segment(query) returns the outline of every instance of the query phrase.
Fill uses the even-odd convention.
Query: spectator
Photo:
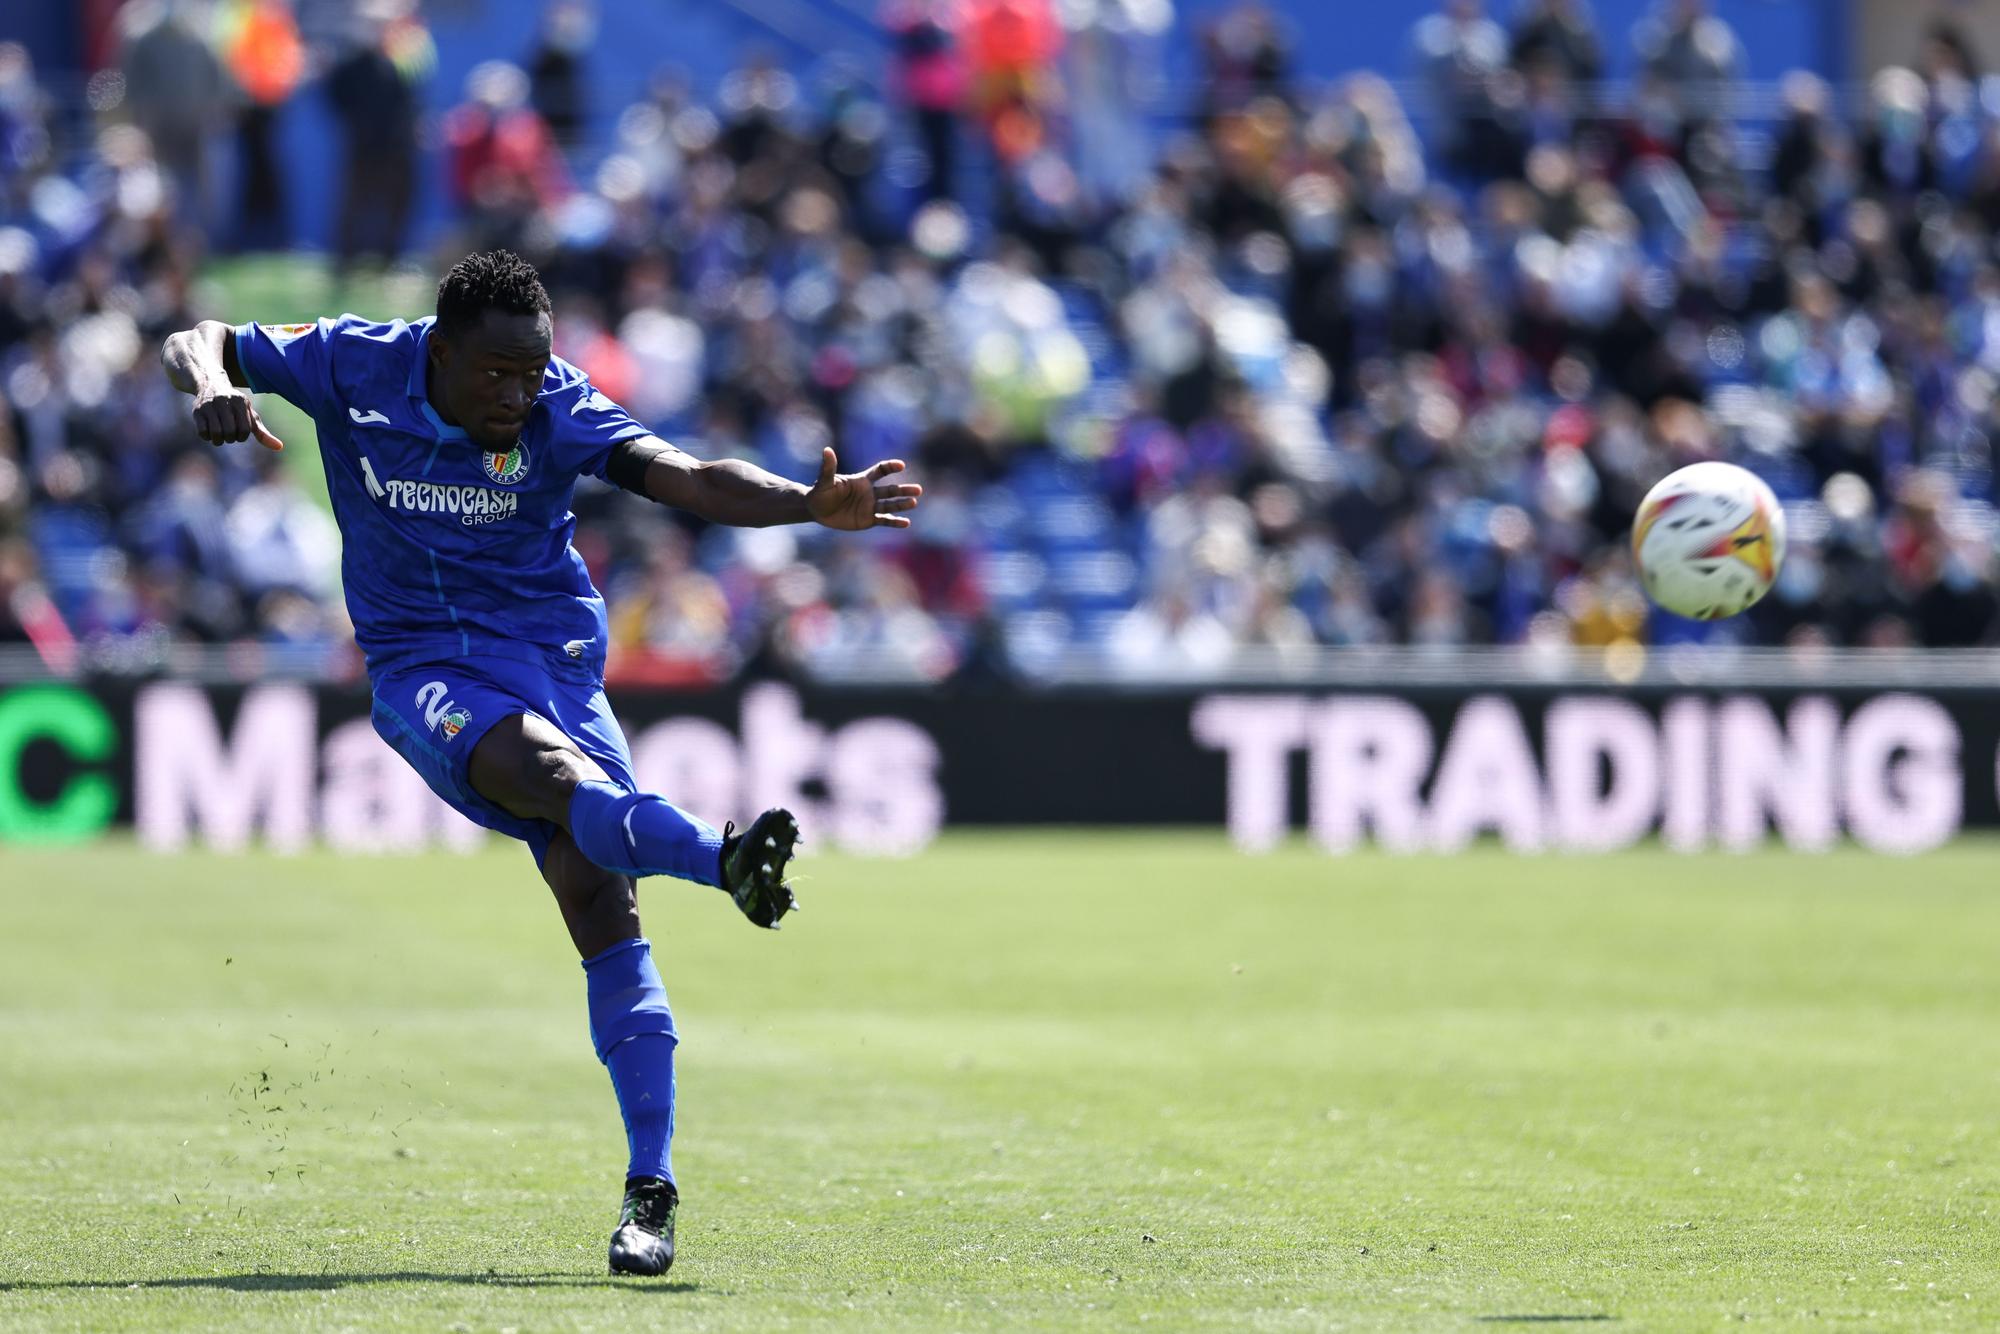
[[[243,101],[237,121],[240,184],[236,241],[241,249],[266,249],[280,247],[286,236],[284,185],[275,136],[278,108],[291,97],[304,71],[304,49],[287,0],[237,0],[224,14],[222,29],[225,61]]]
[[[244,593],[235,580],[237,572],[228,531],[227,508],[221,493],[222,478],[210,454],[184,453],[168,477],[165,485],[135,512],[132,523],[133,545],[150,575],[174,586],[179,619],[176,628],[197,639],[220,641],[239,633],[244,623]]]
[[[1205,28],[1201,36],[1204,74],[1200,111],[1203,124],[1221,112],[1239,109],[1267,96],[1287,101],[1291,95],[1291,56],[1289,40],[1269,6],[1257,0],[1238,0]]]
[[[927,166],[923,190],[925,199],[952,199],[955,193],[959,120],[966,97],[966,71],[955,37],[960,23],[957,0],[887,0],[880,21],[893,40],[893,77],[899,97],[910,107]]]
[[[343,180],[335,244],[336,271],[344,273],[366,254],[386,263],[399,257],[405,242],[415,186],[420,89],[435,67],[436,51],[410,0],[363,0],[354,16],[358,37],[328,70],[325,87],[345,139]]]
[[[1828,143],[1835,130],[1830,122],[1831,96],[1824,81],[1809,73],[1797,70],[1787,75],[1781,87],[1786,116],[1777,138],[1770,166],[1771,184],[1776,193],[1791,201],[1806,213],[1814,213],[1828,202],[1823,174],[1829,162]]]
[[[467,249],[528,248],[527,228],[567,193],[568,183],[555,139],[537,111],[528,104],[530,80],[520,68],[501,60],[476,65],[466,79],[466,100],[449,112],[444,125],[450,193],[468,223]]]
[[[1526,74],[1536,69],[1548,69],[1562,79],[1580,85],[1594,85],[1603,72],[1603,59],[1599,39],[1589,7],[1580,0],[1531,0],[1518,17],[1511,39],[1509,57],[1514,68]]]
[[[323,600],[338,586],[340,534],[325,509],[302,494],[290,472],[275,455],[257,457],[258,479],[230,503],[223,526],[235,582],[254,601],[280,591]]]
[[[871,187],[887,147],[887,112],[859,78],[844,69],[827,82],[825,123],[813,146],[815,160],[856,236],[872,245],[884,243],[901,230],[880,217],[871,196]]]
[[[1956,101],[1960,95],[1970,96],[1980,81],[1982,73],[1981,64],[1970,36],[1959,24],[1947,18],[1939,18],[1931,23],[1925,34],[1920,70],[1935,100]]]
[[[1743,57],[1740,41],[1728,23],[1709,12],[1708,0],[1661,0],[1661,10],[1640,23],[1634,34],[1634,45],[1646,73],[1662,80],[1672,92],[1682,115],[1692,119],[1729,114],[1735,83],[1740,76]]]
[[[41,165],[51,150],[48,128],[48,99],[36,81],[32,61],[26,48],[17,42],[0,42],[0,178],[15,177]]]
[[[1062,9],[1067,57],[1066,84],[1070,92],[1070,125],[1079,177],[1092,206],[1124,205],[1139,193],[1150,174],[1152,147],[1147,118],[1159,85],[1157,44],[1174,17],[1172,0],[1085,0]]]
[[[723,148],[728,160],[740,167],[769,162],[794,143],[790,120],[797,113],[800,94],[797,81],[769,52],[759,52],[745,66],[724,78],[719,97],[724,121]]]
[[[0,539],[19,533],[25,517],[29,488],[28,478],[22,467],[14,429],[12,405],[0,394]]]
[[[975,106],[995,151],[1003,163],[1015,163],[1037,151],[1046,133],[1045,112],[1057,95],[1055,62],[1063,43],[1063,34],[1050,0],[965,0],[960,38],[968,56]]]
[[[174,185],[176,206],[183,218],[205,225],[212,211],[209,138],[222,125],[226,93],[224,73],[203,35],[197,31],[194,6],[186,0],[140,0],[119,13],[125,110],[150,139],[153,155]]]
[[[1878,72],[1869,85],[1872,118],[1861,137],[1859,148],[1863,183],[1871,193],[1908,200],[1938,185],[1939,169],[1927,121],[1929,90],[1921,76],[1904,67],[1891,67]]]
[[[700,684],[725,679],[737,664],[729,604],[719,581],[692,565],[690,544],[679,529],[670,528],[654,543],[644,571],[615,592],[612,649],[621,676],[665,684]]]
[[[67,624],[38,578],[34,553],[27,543],[19,539],[0,537],[0,649],[12,645],[30,645],[48,671],[64,675],[74,670],[79,659],[76,642]]]
[[[545,12],[539,41],[528,62],[531,104],[558,146],[566,152],[574,152],[589,112],[588,87],[584,72],[584,57],[597,35],[595,17],[583,0],[553,0]]]
[[[1420,21],[1414,33],[1418,59],[1432,111],[1441,124],[1440,156],[1453,170],[1478,179],[1517,174],[1520,168],[1518,126],[1511,122],[1519,104],[1519,84],[1507,67],[1508,46],[1504,30],[1484,15],[1482,0],[1445,0],[1440,11]]]

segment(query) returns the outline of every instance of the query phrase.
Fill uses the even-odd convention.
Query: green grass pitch
[[[714,892],[653,881],[641,897],[681,1025],[681,1257],[666,1283],[603,1276],[624,1151],[607,1080],[586,1046],[581,974],[525,855],[502,845],[470,858],[148,857],[128,844],[0,857],[0,1329],[161,1329],[1480,1329],[1561,1319],[1622,1328],[1991,1328],[1999,1324],[2000,896],[1993,845],[1970,842],[1914,862],[1860,855],[1558,858],[1328,859],[1302,847],[1244,860],[1207,835],[957,835],[906,863],[808,857],[801,915],[775,936],[752,929]]]

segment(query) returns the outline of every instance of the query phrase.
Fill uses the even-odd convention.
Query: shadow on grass
[[[606,1275],[592,1277],[561,1273],[446,1273],[419,1271],[348,1273],[330,1272],[316,1273],[268,1272],[131,1280],[0,1281],[0,1294],[11,1292],[216,1289],[237,1292],[327,1291],[357,1286],[422,1283],[511,1288],[608,1288],[665,1293],[696,1292],[700,1284],[689,1280],[663,1282]]]

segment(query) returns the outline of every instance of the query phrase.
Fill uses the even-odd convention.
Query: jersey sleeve
[[[249,323],[233,329],[237,359],[252,391],[278,394],[305,412],[315,416],[335,405],[333,370],[333,340],[340,322],[324,318],[309,324],[270,325]]]
[[[579,474],[588,474],[607,481],[606,469],[614,447],[621,442],[650,436],[654,433],[607,396],[584,380],[561,396],[554,408],[557,436],[565,458]]]

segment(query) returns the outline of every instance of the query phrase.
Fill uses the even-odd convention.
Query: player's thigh
[[[608,780],[606,771],[556,724],[533,713],[517,713],[496,720],[474,746],[468,765],[469,780],[478,795],[515,815],[562,825],[567,824],[569,801],[577,782]]]
[[[546,703],[550,716],[585,755],[597,763],[614,784],[633,790],[639,787],[635,774],[628,744],[601,684],[592,683],[586,686],[567,687],[553,693]]]
[[[422,775],[431,789],[471,820],[515,837],[547,840],[541,824],[493,802],[476,790],[469,772],[472,754],[489,731],[509,718],[536,711],[531,692],[463,662],[421,664],[372,676],[371,719],[378,733]]]

